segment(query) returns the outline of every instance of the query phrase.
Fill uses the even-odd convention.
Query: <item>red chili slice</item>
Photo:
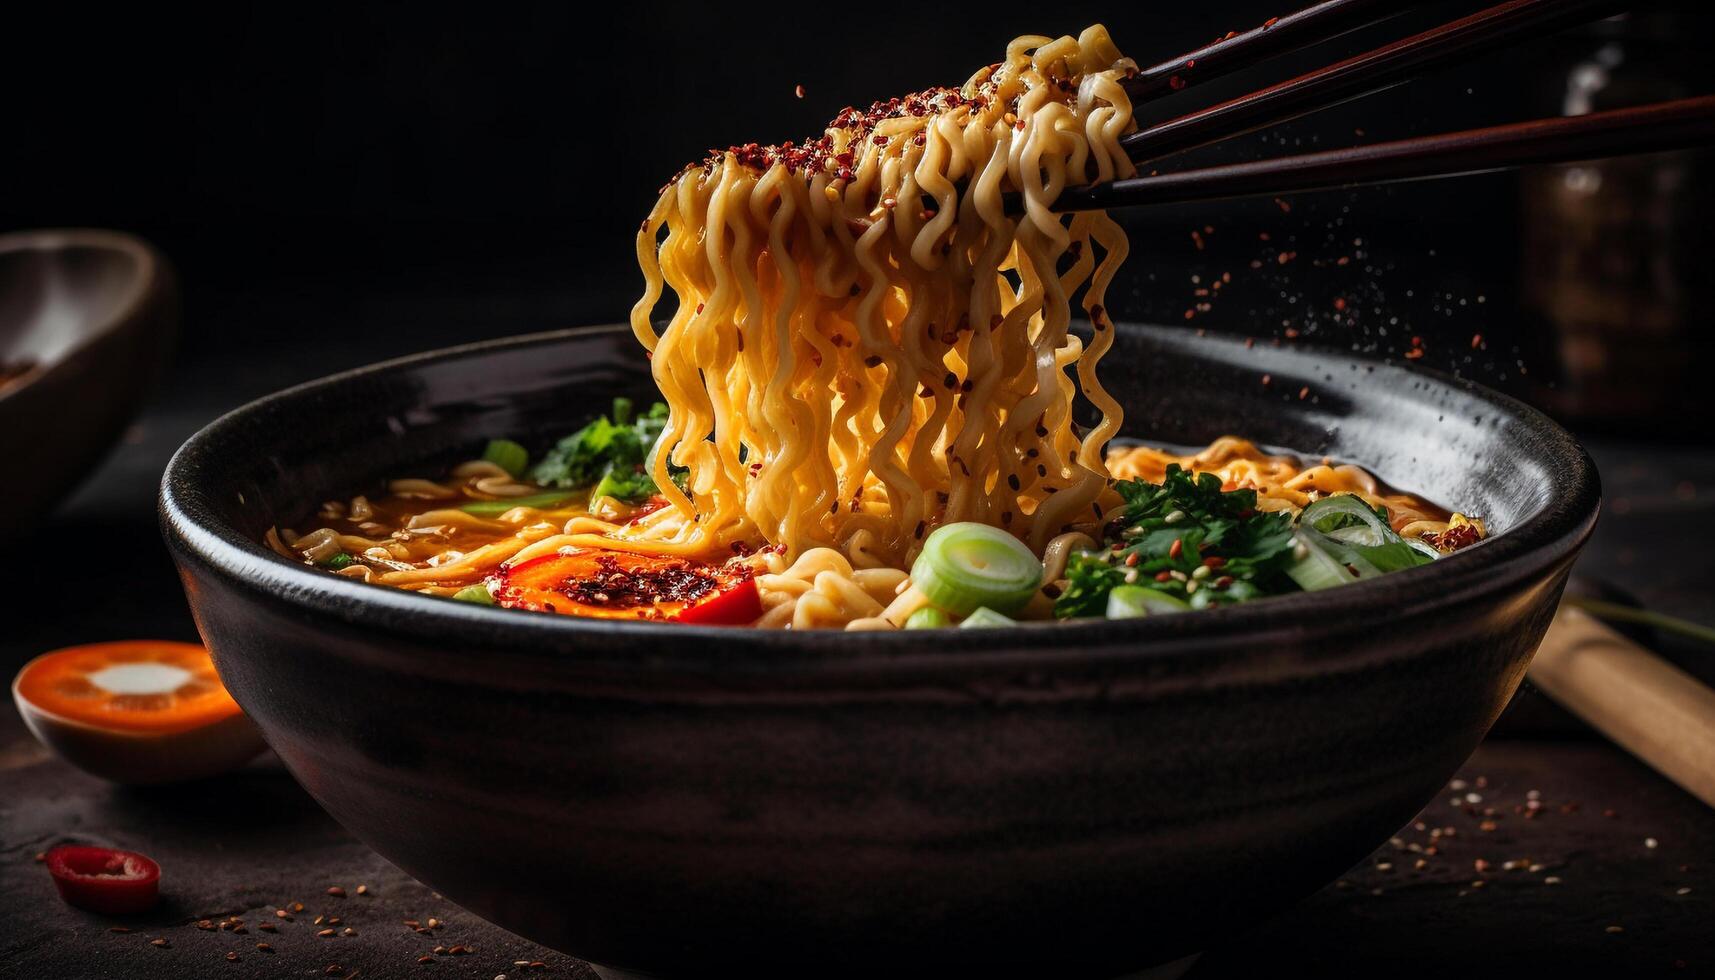
[[[46,864],[63,899],[71,905],[99,914],[120,915],[142,913],[158,903],[160,868],[155,861],[139,853],[88,846],[61,846],[50,850],[46,856]]]
[[[672,618],[675,622],[706,625],[747,625],[758,619],[763,613],[759,591],[754,579],[745,579],[724,590],[712,595],[690,606]]]

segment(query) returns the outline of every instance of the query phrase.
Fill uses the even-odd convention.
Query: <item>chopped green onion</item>
[[[986,607],[978,607],[967,616],[960,624],[960,628],[988,628],[1009,627],[1017,625],[1015,621],[1004,615]]]
[[[1328,538],[1301,530],[1295,534],[1295,561],[1286,567],[1285,573],[1305,591],[1317,591],[1346,584],[1354,579],[1353,573],[1331,554],[1325,543]]]
[[[479,584],[466,587],[453,594],[452,598],[459,601],[488,605],[495,605],[495,600],[485,584]]]
[[[1308,528],[1350,545],[1372,547],[1381,545],[1398,538],[1386,520],[1355,494],[1341,493],[1322,498],[1308,505],[1299,515],[1298,524],[1300,528]]]
[[[1176,597],[1159,590],[1139,585],[1122,585],[1114,588],[1109,594],[1106,615],[1110,619],[1141,618],[1150,615],[1169,614],[1188,611],[1190,605]]]
[[[1298,541],[1319,547],[1335,564],[1356,569],[1356,578],[1366,578],[1427,563],[1436,557],[1431,548],[1406,541],[1393,530],[1383,515],[1354,494],[1344,493],[1322,498],[1307,506],[1298,517]],[[1312,556],[1302,570],[1316,583],[1326,583],[1326,576],[1315,571],[1321,563]],[[1338,585],[1352,580],[1350,575],[1340,579]],[[1313,587],[1299,582],[1308,591]]]
[[[610,418],[614,425],[623,426],[630,424],[633,416],[633,402],[627,397],[614,397]]]
[[[479,516],[498,516],[516,507],[529,507],[539,509],[549,509],[572,500],[577,495],[567,492],[551,492],[533,495],[484,501],[478,501],[463,505],[460,510]]]
[[[320,563],[324,567],[334,571],[338,571],[347,567],[355,563],[355,559],[349,553],[341,552],[332,556]]]
[[[520,478],[528,467],[529,459],[527,450],[517,442],[504,439],[496,439],[488,442],[482,457],[486,461],[497,465],[515,479]]]
[[[904,624],[904,628],[908,630],[941,628],[951,625],[951,620],[943,610],[933,606],[923,606],[909,615]]]
[[[1039,586],[1043,569],[1040,561],[1023,543],[1004,531],[978,523],[962,522],[939,527],[928,537],[912,568],[912,583],[934,605],[954,616],[969,615],[985,605],[998,612],[1012,613],[1023,607]]]

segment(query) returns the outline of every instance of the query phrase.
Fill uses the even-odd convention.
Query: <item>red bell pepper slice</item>
[[[712,594],[685,609],[672,618],[674,622],[704,625],[748,625],[760,617],[763,611],[758,588],[754,579],[746,578],[723,590]]]
[[[153,907],[159,900],[160,867],[155,861],[139,853],[89,846],[60,846],[47,852],[45,863],[63,899],[74,906],[99,914],[122,915],[141,913]]]

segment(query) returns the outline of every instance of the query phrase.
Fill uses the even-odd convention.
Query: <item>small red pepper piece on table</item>
[[[142,913],[158,903],[160,868],[155,861],[139,853],[89,846],[61,846],[48,851],[45,862],[63,899],[71,905],[99,914],[120,915]]]
[[[680,623],[706,625],[748,625],[760,617],[763,611],[759,591],[754,579],[746,578],[730,587],[712,594],[679,612],[672,620]]]

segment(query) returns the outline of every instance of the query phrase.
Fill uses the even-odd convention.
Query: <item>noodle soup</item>
[[[1157,616],[1344,584],[1429,562],[1484,535],[1483,523],[1384,488],[1357,466],[1304,463],[1229,437],[1192,456],[1113,446],[1125,419],[1097,373],[1114,333],[1103,299],[1130,247],[1122,229],[1101,211],[1055,212],[1063,188],[1135,173],[1118,140],[1136,127],[1122,81],[1137,70],[1098,24],[1073,37],[1021,37],[964,83],[841,111],[821,135],[798,143],[732,146],[670,180],[641,224],[635,247],[645,285],[630,322],[664,402],[641,414],[628,401],[541,453],[499,437],[477,458],[436,479],[396,479],[381,495],[328,502],[303,528],[270,530],[267,542],[280,554],[380,585],[552,614],[773,627],[867,629],[1004,626],[1021,619]],[[1074,303],[1090,326],[1088,341],[1072,331]],[[1096,410],[1092,427],[1073,424],[1080,402]]]

